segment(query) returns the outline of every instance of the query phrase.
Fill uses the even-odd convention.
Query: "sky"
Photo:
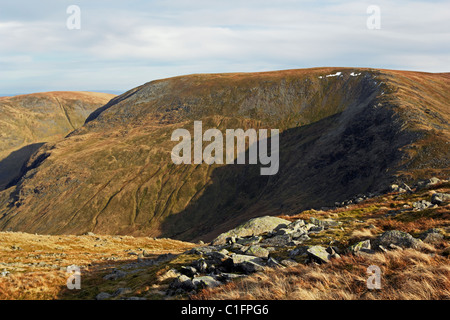
[[[166,0],[162,1],[126,0],[14,0],[0,0],[0,95],[62,90],[77,91],[97,91],[121,93],[152,80],[194,73],[249,72],[318,67],[365,67],[436,72],[450,72],[450,0],[440,1],[373,0],[369,1],[265,0]],[[74,5],[80,9],[78,18],[68,8]],[[376,5],[379,11],[367,11],[370,5]]]

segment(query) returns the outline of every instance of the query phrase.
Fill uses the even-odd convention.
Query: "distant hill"
[[[0,229],[53,234],[82,234],[90,231],[99,234],[121,234],[163,236],[185,240],[210,239],[253,217],[267,215],[293,215],[305,209],[329,206],[359,194],[382,191],[389,183],[400,180],[408,182],[433,176],[448,177],[450,172],[449,129],[450,73],[441,74],[354,68],[317,68],[260,73],[200,74],[153,81],[131,90],[113,99],[89,115],[85,124],[63,140],[42,146],[29,160],[16,184],[0,193]],[[173,165],[170,151],[177,142],[171,142],[171,134],[177,127],[191,130],[195,120],[202,120],[204,129],[217,127],[222,131],[232,128],[280,128],[280,169],[276,176],[260,176],[260,165]],[[61,121],[71,128],[69,121],[62,116]]]
[[[62,138],[70,132],[82,125],[89,114],[112,99],[114,95],[101,93],[81,92],[49,92],[0,98],[0,190],[20,174],[21,167],[36,150],[46,142],[52,142]]]

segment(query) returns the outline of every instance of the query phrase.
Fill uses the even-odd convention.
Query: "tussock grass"
[[[0,277],[0,300],[35,299],[93,299],[100,289],[109,289],[113,291],[125,285],[122,281],[105,282],[101,278],[115,268],[137,261],[137,255],[130,255],[130,251],[141,256],[145,250],[147,259],[166,253],[178,254],[194,246],[193,244],[169,239],[157,239],[146,237],[87,235],[83,236],[63,235],[59,236],[41,235],[36,235],[24,233],[0,232],[0,272],[5,271],[11,272],[8,276]],[[65,269],[71,265],[76,265],[80,267],[82,275],[82,292],[69,292],[66,287],[66,282],[69,275]],[[138,275],[134,282],[131,275],[127,280],[134,290],[133,295],[145,289],[146,283],[156,279],[156,272],[160,269],[153,269],[149,268]]]
[[[437,256],[433,257],[426,253],[410,249],[383,253],[378,253],[369,259],[351,256],[346,256],[326,265],[302,265],[280,270],[269,270],[218,288],[204,290],[192,298],[199,299],[226,300],[230,299],[303,300],[353,300],[357,299],[368,300],[385,300],[450,299],[450,266],[448,258]],[[368,290],[366,283],[369,275],[365,273],[369,265],[378,265],[382,272],[380,290]]]

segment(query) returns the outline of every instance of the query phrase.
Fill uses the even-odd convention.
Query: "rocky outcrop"
[[[408,233],[396,230],[390,230],[392,231],[387,231],[378,237],[374,242],[374,247],[377,248],[381,247],[385,248],[389,248],[393,246],[397,246],[403,248],[418,248],[420,244],[420,241],[416,239],[409,234]]]
[[[274,229],[284,227],[291,223],[290,221],[270,216],[266,216],[264,217],[256,218],[252,219],[245,223],[227,232],[220,235],[215,239],[212,242],[213,245],[218,245],[227,243],[227,241],[232,241],[233,237],[236,238],[243,238],[249,236],[257,236],[269,232],[273,231]]]

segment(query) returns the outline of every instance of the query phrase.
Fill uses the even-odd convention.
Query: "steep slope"
[[[295,214],[304,209],[332,205],[357,194],[380,191],[396,179],[415,180],[431,174],[438,176],[449,174],[449,121],[450,75],[365,69],[337,68],[313,69],[244,74],[193,75],[154,81],[134,89],[116,98],[89,116],[85,125],[60,142],[46,145],[28,161],[26,173],[16,185],[0,193],[0,228],[50,234],[95,232],[176,237],[180,239],[209,239],[252,217],[266,215]],[[184,128],[192,131],[194,120],[202,120],[204,129],[217,127],[222,131],[233,128],[280,128],[280,169],[276,176],[260,176],[260,165],[174,165],[169,154],[177,143],[170,140],[173,129]]]
[[[43,143],[57,140],[62,138],[71,131],[81,126],[90,113],[107,103],[114,95],[101,93],[85,92],[48,92],[0,98],[0,191],[18,175],[24,163]]]

